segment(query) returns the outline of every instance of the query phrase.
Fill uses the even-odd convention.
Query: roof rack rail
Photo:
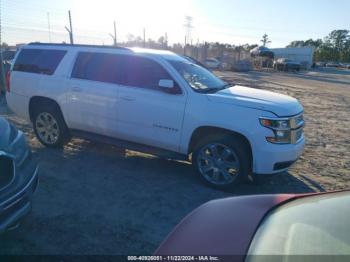
[[[100,48],[117,49],[122,49],[131,51],[129,48],[117,46],[112,46],[98,45],[80,44],[76,44],[58,43],[48,43],[36,42],[32,42],[27,45],[34,45],[51,46],[63,46],[80,47],[89,47]]]

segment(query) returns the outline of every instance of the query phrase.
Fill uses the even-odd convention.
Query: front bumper
[[[25,184],[18,190],[12,194],[4,200],[0,201],[0,234],[18,223],[22,218],[30,212],[31,208],[31,201],[33,193],[35,192],[38,184],[38,166],[36,162],[30,161],[21,171],[19,176],[26,174],[26,175],[31,174],[29,181]]]
[[[257,174],[269,174],[278,173],[286,170],[300,157],[304,150],[305,142],[304,136],[297,144],[273,144],[266,141],[264,146],[261,146],[255,153],[253,172]]]

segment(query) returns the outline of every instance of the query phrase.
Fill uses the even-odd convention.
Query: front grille
[[[291,133],[291,142],[294,144],[298,143],[302,138],[303,136],[303,128],[305,123],[303,118],[303,114],[301,114],[292,118],[291,117],[290,124],[292,130]]]
[[[0,191],[9,185],[12,181],[14,177],[14,166],[13,159],[6,155],[1,155],[0,156]]]
[[[295,118],[295,123],[297,127],[298,125],[298,127],[304,124],[303,114],[300,115],[296,117]]]

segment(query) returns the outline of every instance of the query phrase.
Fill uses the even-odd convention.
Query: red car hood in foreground
[[[235,260],[239,261],[243,260],[248,250],[251,241],[260,223],[269,210],[285,202],[299,197],[304,195],[284,194],[278,195],[262,195],[242,196],[216,200],[211,201],[197,208],[180,222],[156,251],[154,255],[205,255],[236,256]]]

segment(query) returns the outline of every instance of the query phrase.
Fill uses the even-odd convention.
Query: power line
[[[51,42],[51,34],[50,19],[49,12],[47,12],[48,25],[49,39],[50,44]]]
[[[9,8],[7,7],[10,7],[16,9],[16,11],[21,11],[22,9],[25,13],[27,10],[31,10],[41,12],[53,11],[57,13],[65,14],[66,12],[66,8],[57,8],[53,9],[51,5],[43,5],[41,4],[46,2],[40,2],[40,5],[36,4],[37,5],[34,5],[26,0],[27,1],[20,2],[15,0],[7,1],[2,0],[2,2],[5,2],[4,6],[6,7],[6,14]]]

